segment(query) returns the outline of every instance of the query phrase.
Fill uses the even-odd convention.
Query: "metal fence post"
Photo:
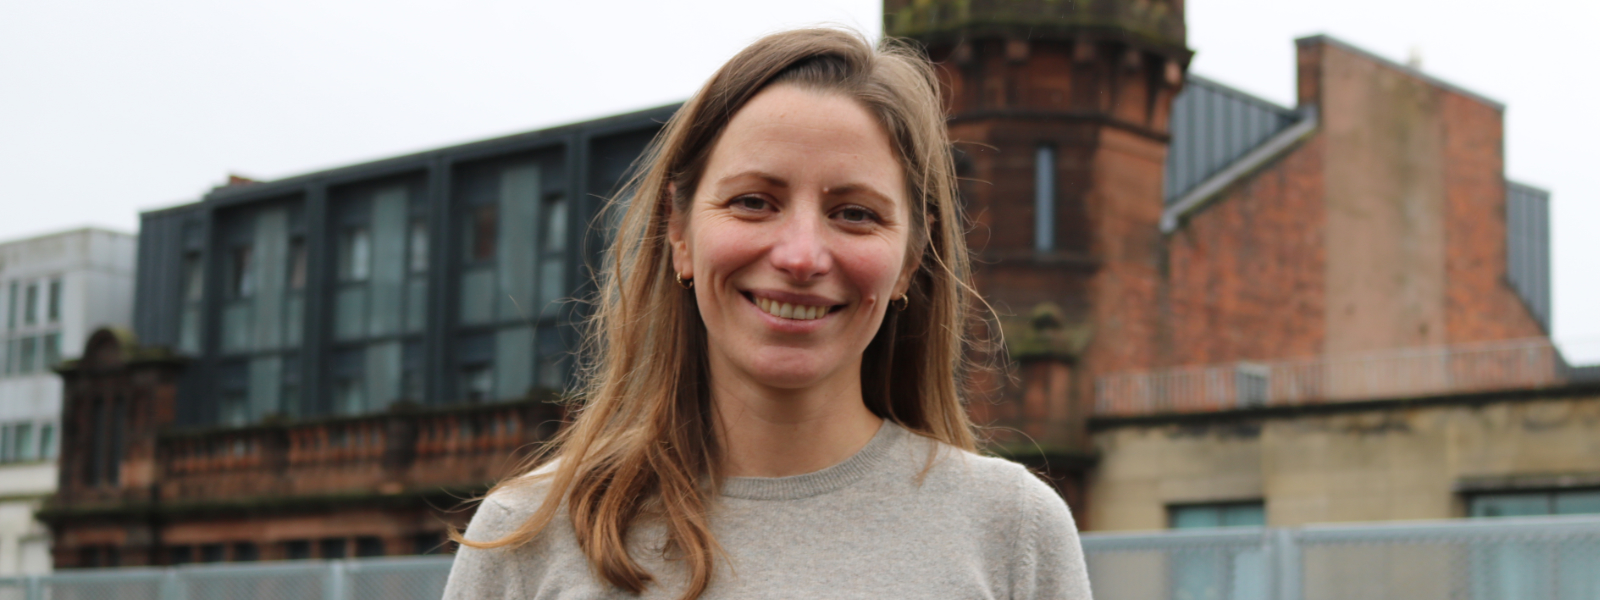
[[[38,575],[30,575],[25,578],[24,583],[24,597],[28,600],[44,600],[42,580],[42,576]]]
[[[185,600],[187,595],[185,587],[179,576],[179,569],[175,567],[164,568],[158,590],[158,597],[164,600]]]
[[[327,561],[328,574],[325,583],[325,600],[344,600],[346,595],[345,566],[345,559]]]
[[[1301,555],[1298,537],[1294,528],[1285,527],[1274,530],[1273,535],[1274,540],[1272,556],[1274,567],[1276,588],[1273,594],[1277,600],[1301,600],[1303,591],[1301,581]]]

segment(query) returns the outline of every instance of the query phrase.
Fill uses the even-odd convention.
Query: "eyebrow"
[[[829,196],[844,196],[856,193],[867,195],[890,204],[894,204],[893,200],[886,195],[865,184],[853,183],[826,189],[824,193]],[[754,178],[759,179],[774,187],[785,189],[789,187],[787,180],[767,172],[756,170],[750,170],[737,173],[721,178],[716,182],[718,186],[726,185],[730,181],[746,178]]]

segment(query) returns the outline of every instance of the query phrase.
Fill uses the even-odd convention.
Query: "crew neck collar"
[[[754,500],[792,500],[822,495],[841,489],[859,480],[877,468],[889,451],[907,432],[900,426],[886,419],[879,429],[864,447],[844,461],[815,472],[785,477],[730,477],[723,481],[721,495],[729,497]]]

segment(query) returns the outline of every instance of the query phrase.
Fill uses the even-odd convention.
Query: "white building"
[[[0,576],[49,572],[51,565],[49,531],[33,517],[45,498],[55,491],[58,479],[56,463],[63,391],[61,379],[50,367],[80,352],[89,334],[103,326],[128,327],[131,322],[137,236],[99,229],[87,228],[0,243],[0,356]]]

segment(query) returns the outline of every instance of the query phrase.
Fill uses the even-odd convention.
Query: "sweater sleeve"
[[[512,588],[516,581],[511,575],[506,552],[460,546],[457,551],[446,583],[443,600],[452,600],[512,598],[519,597]],[[491,497],[479,505],[464,534],[466,539],[476,541],[490,540],[505,535],[510,512]]]
[[[1012,599],[1017,600],[1092,600],[1083,549],[1072,514],[1060,496],[1045,483],[1030,475],[1022,487],[1021,498],[1024,509],[1020,512],[1025,521],[1019,524],[1012,584]]]

